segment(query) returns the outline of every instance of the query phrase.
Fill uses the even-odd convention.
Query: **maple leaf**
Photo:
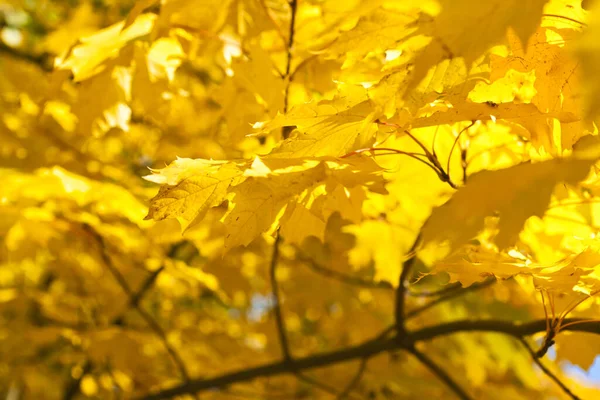
[[[343,55],[347,59],[346,64],[351,64],[362,58],[369,52],[383,52],[397,43],[397,42],[415,32],[417,26],[414,22],[416,21],[418,14],[402,11],[376,9],[371,13],[360,18],[356,26],[349,30],[340,34],[332,44],[328,45],[325,51],[328,57],[335,58]]]
[[[81,81],[87,79],[103,70],[103,63],[108,60],[118,55],[120,50],[131,41],[135,39],[148,34],[153,27],[156,16],[149,13],[140,15],[131,26],[122,31],[125,22],[121,22],[104,29],[92,35],[81,38],[80,43],[74,46],[69,54],[65,59],[58,62],[56,67],[59,69],[67,69],[72,71],[74,76],[74,81]]]
[[[541,19],[543,7],[547,0],[536,0],[530,1],[525,4],[517,0],[495,0],[477,3],[467,0],[445,0],[441,2],[441,12],[435,17],[430,25],[425,25],[424,34],[433,37],[431,42],[416,58],[414,62],[414,73],[409,88],[417,84],[432,66],[447,58],[463,57],[468,66],[488,48],[503,41],[509,27],[515,31],[522,42],[526,43],[535,30]]]
[[[317,105],[305,104],[293,107],[286,115],[279,115],[265,125],[259,125],[263,131],[269,131],[285,126],[295,126],[298,130],[293,136],[283,142],[270,154],[274,157],[302,157],[341,156],[359,148],[366,147],[374,141],[374,135],[377,128],[369,101],[363,101],[355,105],[355,98],[346,99],[342,98],[331,102],[327,101],[322,102]],[[349,101],[350,105],[345,103]]]
[[[584,34],[578,42],[576,49],[578,57],[578,61],[582,68],[582,73],[586,83],[583,88],[585,94],[587,98],[587,114],[591,117],[595,117],[600,114],[600,102],[596,95],[600,89],[600,80],[597,73],[600,62],[600,56],[598,50],[598,38],[600,35],[600,6],[595,3],[590,23]]]
[[[251,177],[233,189],[234,196],[232,200],[234,207],[224,220],[228,231],[225,241],[225,246],[229,248],[241,245],[247,245],[261,233],[267,230],[275,221],[280,211],[292,198],[326,177],[326,166],[322,161],[302,166],[293,167],[288,171],[277,174],[277,170],[265,177]]]
[[[89,3],[44,2],[42,8],[16,1],[0,9],[0,155],[3,184],[0,188],[0,370],[0,385],[10,396],[38,398],[115,397],[167,398],[214,392],[228,399],[250,383],[265,398],[298,391],[296,375],[318,368],[327,385],[302,385],[303,396],[318,399],[330,396],[368,398],[375,388],[384,388],[388,397],[456,398],[597,398],[597,389],[538,356],[556,343],[558,358],[589,369],[600,349],[566,330],[599,333],[597,292],[600,288],[600,174],[598,136],[593,122],[598,113],[598,7],[585,0],[487,0],[326,1],[248,0],[142,0],[122,2],[116,10],[108,0]],[[526,337],[545,333],[541,349],[525,349]],[[415,356],[389,360],[402,346]],[[273,387],[266,379],[273,374],[287,375]],[[357,363],[356,368],[336,368],[340,362]],[[531,355],[548,378],[534,368]]]
[[[498,231],[495,241],[500,249],[504,249],[514,244],[527,218],[534,216],[543,216],[554,187],[559,183],[575,184],[585,178],[594,160],[558,159],[532,164],[528,163],[497,171],[482,171],[472,176],[466,186],[462,188],[444,205],[434,210],[422,230],[424,251],[435,249],[446,254],[453,251],[472,238],[483,228],[485,218],[495,215],[499,216]]]
[[[158,193],[152,200],[146,219],[162,220],[169,217],[178,219],[185,231],[196,218],[202,218],[203,214],[210,208],[219,205],[226,197],[229,187],[239,181],[243,173],[235,164],[231,164],[201,160],[196,161],[185,159],[181,159],[161,171],[156,175],[150,175],[147,179],[168,184],[161,187]]]

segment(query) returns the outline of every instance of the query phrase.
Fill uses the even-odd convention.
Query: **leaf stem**
[[[454,149],[460,138],[463,132],[464,132],[474,125],[477,121],[471,121],[471,123],[460,131],[456,137],[453,143],[449,152],[447,163],[446,171],[449,176],[450,174],[450,170],[451,160]]]

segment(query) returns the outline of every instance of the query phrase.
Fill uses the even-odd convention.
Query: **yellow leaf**
[[[484,219],[495,215],[499,216],[498,231],[495,241],[500,249],[504,249],[514,244],[525,222],[530,216],[543,216],[555,186],[562,182],[574,184],[585,178],[594,161],[571,158],[572,159],[559,159],[532,164],[523,164],[497,171],[482,171],[472,176],[465,187],[459,189],[447,203],[433,211],[422,231],[424,248],[447,254],[458,248],[476,235],[484,227]]]
[[[226,0],[220,3],[216,4],[211,0],[199,0],[195,1],[181,0],[167,0],[160,3],[161,7],[159,19],[156,25],[168,27],[174,26],[196,31],[201,34],[205,34],[209,32],[215,32],[221,27],[228,15],[232,0]]]
[[[249,50],[249,60],[246,62],[236,59],[232,64],[235,79],[239,81],[241,86],[244,87],[256,96],[259,102],[263,104],[268,111],[274,116],[276,111],[283,109],[284,97],[284,82],[281,77],[275,74],[273,63],[268,53],[262,48],[258,46],[251,46]]]
[[[301,204],[294,204],[289,208],[291,212],[286,211],[286,215],[282,216],[281,233],[286,242],[298,244],[301,244],[304,239],[309,236],[313,236],[316,237],[322,241],[324,240],[324,234],[326,224],[325,221]]]
[[[597,117],[600,113],[600,99],[597,95],[600,90],[600,77],[598,73],[600,66],[600,3],[596,2],[592,10],[589,25],[584,34],[578,43],[576,49],[580,66],[581,64],[583,77],[585,84],[583,87],[587,102],[587,112],[589,117]]]
[[[566,360],[573,364],[578,366],[587,371],[593,364],[597,356],[600,352],[600,339],[598,335],[586,333],[574,333],[567,332],[558,334],[555,340],[557,347],[557,358],[560,360]]]
[[[148,8],[159,2],[159,0],[136,0],[135,4],[127,16],[124,25],[123,23],[122,31],[126,29],[133,24],[139,15]]]
[[[177,178],[178,183],[174,185],[166,185],[161,187],[158,194],[152,199],[148,213],[145,219],[161,220],[167,218],[177,218],[181,224],[183,230],[186,230],[195,219],[202,216],[209,208],[219,205],[224,199],[230,186],[236,183],[237,179],[241,177],[243,173],[235,164],[225,164],[221,165],[210,165],[203,174],[193,175],[187,171],[183,174],[189,176],[183,179]],[[158,175],[163,179],[173,180],[172,176],[182,163],[168,168],[164,175]],[[205,163],[206,160],[200,160],[197,164],[185,159],[184,163],[193,165],[192,171],[199,166],[204,167],[211,162]]]
[[[431,24],[423,29],[423,33],[433,37],[432,41],[414,61],[414,72],[413,81],[419,82],[432,66],[447,58],[463,57],[468,66],[491,46],[501,43],[504,39],[508,29],[514,30],[522,42],[526,43],[529,37],[533,34],[541,19],[543,7],[547,0],[533,0],[525,2],[518,0],[492,0],[480,2],[474,2],[470,0],[441,0],[441,12],[436,16]]]
[[[323,102],[318,105],[305,104],[294,107],[290,112],[284,115],[279,115],[264,127],[270,130],[285,126],[296,126],[297,132],[288,139],[282,142],[272,153],[272,157],[297,157],[342,156],[356,149],[366,147],[373,143],[377,127],[371,114],[372,108],[370,102],[366,101],[349,108],[341,108],[335,103]]]
[[[326,55],[330,58],[334,58],[344,55],[346,58],[346,66],[351,65],[358,60],[362,58],[369,52],[377,52],[382,53],[389,48],[393,47],[397,42],[412,33],[417,29],[414,23],[418,16],[416,9],[411,13],[408,11],[401,11],[389,10],[378,8],[370,14],[361,18],[353,29],[341,33],[336,39],[325,51]]]
[[[129,42],[137,38],[148,34],[154,26],[156,15],[150,13],[140,15],[130,27],[122,31],[125,22],[117,23],[94,34],[80,39],[80,43],[73,48],[68,56],[63,60],[58,61],[56,67],[63,70],[72,70],[75,81],[81,81],[87,79],[103,70],[105,61],[117,56],[122,48]]]
[[[246,246],[261,233],[267,230],[276,220],[283,207],[298,194],[326,178],[326,165],[322,162],[318,162],[309,168],[301,165],[296,167],[290,172],[277,174],[276,172],[271,176],[264,178],[251,178],[232,189],[234,207],[224,219],[227,229],[227,234],[225,240],[225,247],[230,248],[240,245]]]
[[[175,185],[188,178],[200,174],[216,174],[222,166],[228,162],[224,161],[220,161],[201,159],[179,158],[179,157],[166,167],[161,169],[151,170],[154,174],[145,176],[144,179],[159,184]]]
[[[84,2],[76,8],[71,18],[67,22],[60,25],[58,29],[51,32],[44,40],[47,47],[50,52],[59,55],[69,49],[80,36],[91,35],[97,29],[101,22],[101,18],[95,11],[91,3]]]

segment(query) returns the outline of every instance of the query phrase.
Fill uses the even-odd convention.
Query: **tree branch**
[[[93,236],[100,246],[100,254],[104,263],[119,285],[129,298],[129,303],[140,315],[148,325],[153,332],[159,337],[165,349],[177,367],[181,376],[185,382],[189,382],[190,377],[184,362],[178,353],[170,344],[167,339],[166,333],[155,319],[145,310],[139,305],[139,298],[131,289],[126,279],[118,269],[116,268],[107,252],[106,245],[102,236],[89,225],[85,225],[84,229]],[[148,284],[143,286],[149,287],[152,285]],[[153,280],[159,275],[155,274]]]
[[[415,240],[409,251],[409,257],[403,264],[401,273],[399,278],[395,301],[395,320],[397,332],[399,336],[403,336],[405,333],[405,307],[406,293],[408,285],[408,280],[411,274],[416,257],[414,253],[420,240],[420,233],[415,239]]]
[[[81,370],[81,374],[76,378],[70,380],[67,384],[63,394],[63,400],[70,400],[74,398],[78,394],[80,387],[81,382],[83,378],[86,374],[90,373],[93,368],[93,364],[88,359],[83,365]]]
[[[137,307],[143,297],[153,285],[160,273],[165,269],[162,266],[156,270],[144,281],[140,287],[129,300],[128,307],[120,314],[111,320],[110,325],[123,325],[125,314],[131,307]],[[93,369],[93,364],[87,359],[82,368],[82,374],[77,379],[73,379],[69,381],[64,391],[63,398],[65,400],[71,400],[77,395],[82,378]]]
[[[357,372],[341,393],[337,396],[337,400],[342,400],[346,398],[360,381],[366,369],[366,367],[369,359],[370,358],[366,357],[361,360]]]
[[[357,277],[341,272],[321,266],[315,261],[307,257],[300,255],[296,257],[297,259],[304,262],[311,270],[323,276],[345,284],[372,289],[383,289],[392,290],[393,288],[388,282],[380,281],[380,282],[368,280]]]
[[[520,337],[520,341],[529,353],[534,361],[543,372],[547,376],[552,380],[569,396],[574,400],[582,400],[572,392],[565,384],[544,365],[536,354],[536,353],[524,338]]]
[[[288,111],[289,101],[289,89],[292,78],[291,72],[292,54],[292,48],[294,44],[295,28],[297,9],[297,0],[289,0],[290,14],[290,23],[287,47],[287,57],[286,68],[284,77],[285,81],[284,103],[283,110],[284,114]],[[290,125],[282,128],[283,139],[287,139],[293,128]]]
[[[281,348],[284,361],[291,363],[292,359],[290,353],[285,326],[281,309],[281,302],[276,274],[276,269],[278,264],[279,252],[279,244],[281,237],[278,230],[277,232],[273,246],[273,251],[270,266],[270,272],[269,272],[274,300],[274,305],[273,309]]]
[[[468,287],[450,291],[440,297],[410,311],[405,314],[405,320],[412,318],[433,307],[439,304],[456,297],[463,295],[467,293],[487,287],[491,285],[496,282],[496,278],[491,278],[484,281],[475,283]]]
[[[412,354],[422,363],[435,375],[442,381],[455,393],[457,397],[463,400],[471,400],[470,396],[445,372],[442,368],[424,354],[418,351],[414,346],[411,346],[406,349]]]
[[[546,320],[542,319],[525,323],[516,323],[508,321],[494,320],[461,320],[428,327],[409,333],[399,339],[395,337],[384,339],[376,338],[355,346],[336,351],[295,359],[293,365],[280,361],[228,373],[212,378],[204,379],[198,379],[140,398],[146,400],[155,400],[222,387],[258,378],[262,378],[332,365],[351,360],[374,356],[381,353],[413,346],[415,342],[428,340],[460,332],[491,332],[502,333],[519,338],[546,330]],[[565,331],[587,332],[600,335],[600,321],[596,323],[577,324],[564,327]],[[565,323],[580,321],[582,319],[567,319]]]
[[[54,56],[48,53],[42,53],[38,55],[24,52],[8,46],[1,42],[0,43],[0,53],[6,54],[7,56],[34,64],[38,66],[41,69],[47,72],[51,72],[53,69],[53,62]]]
[[[449,284],[438,290],[432,291],[425,291],[417,292],[407,289],[407,295],[414,297],[432,297],[444,295],[449,292],[453,292],[462,289],[462,284],[459,282],[453,282],[455,283]]]

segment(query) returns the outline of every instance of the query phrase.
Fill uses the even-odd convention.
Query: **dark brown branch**
[[[53,69],[53,62],[54,56],[48,53],[34,54],[15,49],[4,44],[5,43],[0,42],[0,53],[2,53],[13,58],[28,62],[29,63],[37,65],[41,69],[47,72],[51,72]]]
[[[99,244],[101,257],[104,263],[119,285],[129,298],[129,302],[148,325],[153,332],[159,337],[165,349],[177,367],[184,381],[188,382],[190,378],[186,367],[182,359],[175,349],[168,343],[167,337],[165,332],[155,319],[139,305],[139,300],[134,302],[132,301],[136,296],[130,287],[127,281],[120,271],[115,267],[107,252],[106,245],[102,236],[89,226],[85,226],[86,230],[93,236]]]
[[[337,396],[337,392],[335,388],[330,386],[327,384],[321,382],[311,377],[298,372],[296,375],[298,379],[319,389],[324,392],[330,394],[334,396]]]
[[[136,293],[134,293],[132,297],[129,298],[128,308],[137,308],[141,300],[147,291],[151,288],[161,272],[164,270],[164,266],[161,267],[152,272],[150,276],[146,279]],[[116,318],[110,323],[116,325],[122,325],[124,321],[125,313],[123,313]]]
[[[407,289],[407,295],[414,297],[432,297],[444,295],[449,292],[453,292],[462,289],[462,284],[459,282],[455,282],[444,287],[438,290],[432,291],[425,291],[417,292],[410,290],[412,289]]]
[[[542,319],[522,324],[509,321],[493,320],[462,320],[437,325],[421,329],[407,334],[399,340],[395,337],[384,339],[377,338],[352,347],[336,351],[295,359],[293,366],[283,360],[272,363],[231,372],[213,378],[192,380],[186,383],[143,397],[144,400],[166,399],[175,396],[218,388],[258,378],[262,378],[322,367],[356,359],[374,356],[381,353],[413,346],[415,342],[430,340],[435,338],[460,332],[491,332],[502,333],[519,338],[546,330],[546,320]],[[594,323],[578,324],[567,326],[562,330],[569,331],[586,332],[600,335],[600,322]],[[564,324],[577,321],[583,321],[580,319],[565,319]]]
[[[313,356],[295,359],[293,365],[283,360],[260,366],[236,371],[213,378],[196,380],[144,397],[145,400],[153,400],[169,398],[174,396],[216,388],[223,387],[236,383],[247,381],[260,377],[263,378],[288,373],[294,373],[319,367],[331,365],[350,360],[380,353],[381,352],[398,346],[394,338],[390,339],[378,341],[370,341],[344,350],[321,354]]]
[[[280,231],[277,231],[273,248],[269,272],[274,300],[274,304],[273,309],[275,317],[279,340],[283,357],[283,361],[293,367],[294,361],[291,355],[289,344],[287,337],[287,332],[281,308],[281,301],[276,273],[279,257],[279,246],[281,239]],[[314,386],[325,392],[335,395],[337,395],[336,390],[328,385],[303,374],[299,371],[293,370],[298,379]]]
[[[276,274],[276,269],[278,264],[279,254],[279,245],[281,238],[279,231],[276,234],[275,241],[273,245],[273,251],[271,259],[269,274],[271,282],[273,297],[274,295],[274,304],[273,309],[275,317],[280,345],[284,361],[291,362],[292,360],[290,353],[285,326],[281,309],[281,302]]]
[[[475,283],[468,287],[464,288],[460,288],[456,290],[450,291],[436,299],[429,302],[406,313],[404,319],[410,319],[435,306],[451,299],[476,290],[482,289],[491,285],[496,282],[496,278],[491,278],[481,282]]]
[[[493,332],[502,333],[517,337],[527,336],[539,332],[546,332],[546,320],[542,319],[525,323],[516,323],[511,321],[491,320],[462,320],[436,325],[411,332],[408,338],[412,341],[422,341],[459,332]],[[581,324],[577,324],[565,327],[562,331],[584,332],[596,334],[600,335],[600,321]],[[574,318],[564,319],[564,324],[581,321],[589,321],[585,319]]]
[[[130,297],[128,307],[119,315],[112,319],[110,323],[112,325],[123,325],[125,314],[131,307],[137,307],[143,297],[153,285],[159,275],[164,269],[164,267],[160,267],[151,274],[142,284],[132,297]],[[88,359],[82,368],[82,373],[77,379],[73,379],[69,381],[63,395],[63,400],[71,400],[76,396],[79,390],[82,378],[93,369],[93,364]]]
[[[529,353],[533,360],[544,373],[547,376],[552,380],[569,396],[574,400],[582,400],[572,392],[567,386],[542,363],[540,359],[536,354],[536,353],[524,338],[520,337],[520,341]]]
[[[298,7],[297,0],[289,0],[290,14],[290,23],[287,47],[287,57],[285,75],[284,74],[285,85],[284,100],[283,111],[285,114],[288,110],[289,104],[289,89],[293,77],[291,73],[292,55],[292,50],[294,43],[295,29],[297,9]],[[292,126],[285,126],[282,130],[282,135],[283,139],[287,139],[293,128]]]
[[[366,367],[369,359],[370,358],[366,357],[361,360],[357,372],[351,380],[347,385],[345,389],[337,396],[337,400],[342,400],[346,398],[360,381],[366,369]]]
[[[405,333],[405,307],[406,293],[408,285],[408,280],[412,272],[412,270],[416,257],[415,251],[420,241],[420,234],[415,239],[415,240],[409,251],[408,258],[403,264],[401,273],[399,278],[395,301],[395,322],[398,335],[401,336]]]
[[[75,379],[71,379],[68,383],[64,391],[63,396],[63,400],[70,400],[74,398],[78,394],[80,387],[81,382],[83,378],[86,374],[90,373],[94,365],[88,360],[87,360],[82,367],[81,374]]]
[[[406,349],[412,354],[433,373],[437,377],[442,381],[455,393],[457,397],[463,400],[470,400],[471,398],[444,370],[432,360],[424,354],[417,350],[414,346],[411,346]]]
[[[462,176],[463,184],[464,185],[466,185],[468,176],[467,175],[468,162],[467,161],[467,148],[463,148],[462,150],[461,148],[461,166],[463,173],[463,178]]]
[[[347,274],[321,266],[315,261],[307,257],[297,256],[298,260],[302,261],[313,271],[323,276],[340,282],[349,285],[373,289],[383,289],[392,290],[393,288],[389,283],[382,281],[378,282],[364,279]]]
[[[449,174],[444,170],[439,161],[436,155],[429,151],[425,145],[421,142],[408,130],[404,129],[403,132],[415,142],[423,151],[428,160],[431,164],[425,163],[428,165],[435,171],[439,179],[443,182],[447,183],[451,188],[455,189],[459,188],[453,182],[450,178]],[[382,125],[389,126],[394,128],[398,131],[402,129],[399,125],[383,121],[378,119],[373,122]]]

